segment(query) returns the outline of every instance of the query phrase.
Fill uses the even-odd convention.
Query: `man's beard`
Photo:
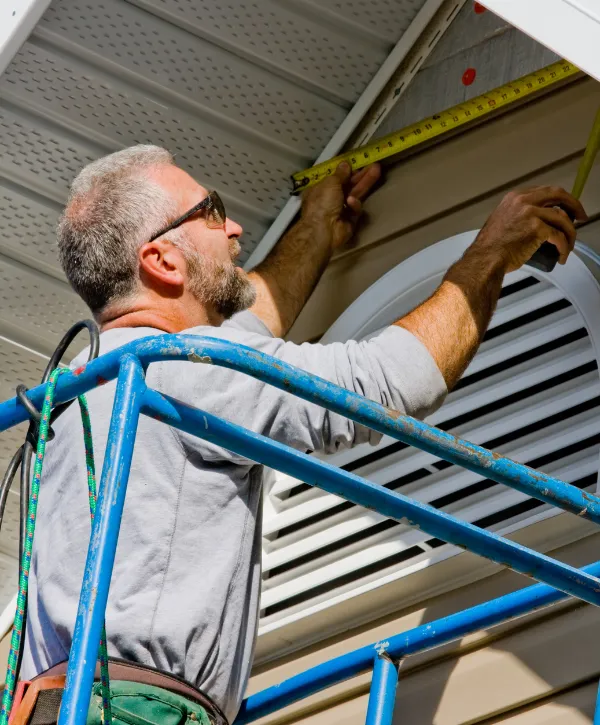
[[[201,254],[195,250],[184,250],[187,264],[189,290],[199,302],[209,306],[225,319],[228,319],[237,313],[245,310],[252,306],[256,299],[256,290],[242,269],[235,266],[233,262],[218,262]]]

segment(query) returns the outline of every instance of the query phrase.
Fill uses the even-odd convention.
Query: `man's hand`
[[[571,219],[586,220],[587,215],[579,202],[564,190],[557,187],[537,187],[526,191],[509,193],[491,215],[473,243],[460,259],[448,270],[441,285],[429,299],[395,323],[411,332],[426,346],[439,367],[449,389],[453,388],[467,367],[482,341],[497,303],[505,274],[522,267],[546,240],[559,248],[561,264],[565,263],[575,243],[575,229]]]
[[[362,213],[362,202],[369,194],[382,175],[380,164],[372,164],[352,174],[350,165],[343,161],[332,176],[326,178],[318,184],[304,192],[302,199],[302,218],[306,223],[320,226],[327,225],[331,230],[331,252],[343,247],[351,238]]]
[[[334,174],[305,192],[302,201],[301,218],[285,235],[264,260],[249,276],[257,290],[257,301],[251,309],[267,326],[275,336],[283,336],[288,332],[326,268],[334,251],[348,242],[352,235],[362,211],[362,200],[368,196],[381,175],[381,169],[377,163],[352,174],[349,164],[344,163],[339,166]]]
[[[576,231],[572,220],[585,221],[587,216],[580,202],[561,187],[533,187],[531,189],[508,193],[489,218],[468,253],[484,254],[500,260],[505,273],[515,271],[528,261],[542,244],[547,241],[556,246],[560,254],[559,263],[565,264],[570,253],[573,249],[576,237]]]

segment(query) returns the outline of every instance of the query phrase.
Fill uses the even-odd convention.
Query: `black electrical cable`
[[[21,561],[26,530],[27,515],[30,485],[30,465],[34,450],[37,446],[41,414],[26,396],[27,388],[23,385],[19,385],[16,390],[17,396],[30,415],[30,422],[22,452],[21,463],[21,513],[19,561]],[[41,382],[43,384],[47,382],[53,370],[58,367],[68,347],[82,330],[87,329],[90,339],[90,351],[88,357],[88,362],[98,356],[99,350],[99,331],[95,322],[91,320],[83,320],[74,324],[63,337],[52,354],[43,374]],[[50,424],[54,422],[70,405],[72,400],[53,409]],[[50,426],[48,441],[53,440],[54,432]],[[0,528],[3,520],[0,517]]]
[[[0,530],[2,525],[8,494],[20,466],[20,520],[19,543],[19,581],[21,572],[21,565],[26,531],[31,479],[31,461],[37,445],[41,415],[27,396],[27,388],[23,385],[18,385],[16,391],[17,396],[31,418],[24,443],[14,455],[0,484]],[[58,367],[68,347],[82,330],[87,329],[90,340],[90,350],[88,356],[88,362],[99,356],[99,330],[94,320],[82,320],[73,325],[60,341],[49,360],[41,380],[42,385],[47,382],[53,370]],[[18,678],[24,648],[27,608],[25,605],[25,614],[23,622],[23,634],[21,638],[21,645],[17,660],[16,678]],[[56,407],[51,414],[50,425],[70,406],[73,401],[69,401]],[[54,432],[50,426],[48,440],[54,439]]]
[[[42,384],[47,382],[53,370],[58,367],[66,351],[75,338],[83,329],[87,329],[90,337],[90,351],[88,355],[88,362],[98,357],[99,351],[99,330],[96,323],[92,320],[85,319],[75,323],[67,332],[57,346],[48,363],[42,378]]]
[[[0,487],[0,522],[2,521],[10,488],[20,464],[23,450],[23,445],[14,454],[4,475]]]

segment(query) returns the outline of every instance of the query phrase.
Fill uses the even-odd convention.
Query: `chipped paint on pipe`
[[[593,604],[600,605],[600,580],[579,570],[466,522],[459,521],[446,513],[319,460],[312,456],[301,453],[270,439],[223,420],[205,411],[199,410],[151,389],[146,389],[142,412],[169,425],[225,448],[244,457],[280,471],[397,521],[403,521],[449,543],[471,551]]]
[[[93,523],[68,666],[66,681],[59,718],[59,725],[79,725],[86,722],[114,561],[142,399],[146,388],[143,370],[139,361],[134,355],[126,354],[121,359],[117,385],[98,497],[97,508]]]
[[[58,379],[55,402],[64,402],[117,376],[121,357],[126,354],[137,355],[145,368],[151,362],[162,360],[185,360],[227,367],[245,373],[349,418],[361,424],[517,490],[594,522],[600,524],[600,499],[571,485],[456,437],[408,416],[401,415],[363,397],[246,346],[215,338],[187,335],[160,335],[137,340],[98,358],[79,369],[77,374],[65,374]],[[16,397],[0,405],[0,431],[27,419],[27,413]],[[46,386],[39,386],[28,392],[28,396],[36,407],[41,407]]]
[[[457,640],[471,633],[492,627],[503,622],[523,616],[565,599],[566,595],[544,584],[536,584],[437,620],[420,625],[412,629],[389,638],[385,641],[368,645],[325,662],[255,694],[245,699],[233,725],[244,725],[266,716],[295,702],[367,671],[373,666],[373,655],[383,651],[396,660]],[[600,576],[600,562],[584,567],[587,573],[594,576]]]
[[[397,666],[386,652],[379,652],[374,659],[373,675],[370,688],[366,719],[366,725],[392,725],[398,680],[398,670]]]
[[[145,388],[143,369],[156,360],[179,360],[220,365],[243,372],[409,444],[594,521],[600,521],[600,499],[574,487],[398,413],[252,349],[222,340],[185,335],[162,335],[135,341],[59,378],[56,393],[57,405],[119,376],[100,491],[99,506],[89,551],[59,725],[77,725],[85,722],[100,635],[142,396],[146,414],[309,482],[397,520],[404,520],[442,539],[471,550],[595,604],[600,603],[600,564],[578,571],[431,508],[297,452]],[[375,652],[380,657],[401,657],[546,605],[565,595],[545,585],[537,585],[405,633],[329,662],[246,700],[239,721],[245,723],[370,667]],[[24,421],[28,416],[16,397],[0,405],[0,431]],[[35,406],[41,406],[46,386],[39,386],[28,393]]]

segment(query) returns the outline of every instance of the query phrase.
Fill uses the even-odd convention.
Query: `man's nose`
[[[225,230],[228,237],[236,236],[237,237],[241,236],[243,232],[243,228],[236,222],[228,217],[226,220]]]

